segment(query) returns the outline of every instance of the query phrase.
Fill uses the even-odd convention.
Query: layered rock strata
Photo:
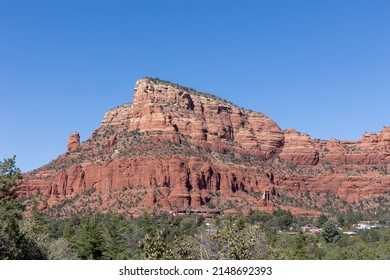
[[[276,123],[265,115],[245,110],[217,97],[157,79],[145,78],[137,81],[132,102],[107,111],[100,126],[87,141],[80,143],[79,133],[73,133],[68,140],[67,153],[45,166],[25,175],[21,190],[23,196],[40,195],[47,200],[47,208],[85,193],[99,197],[99,205],[95,210],[110,209],[124,199],[128,202],[121,209],[127,209],[133,214],[139,214],[143,211],[180,211],[187,209],[226,212],[233,209],[247,211],[251,209],[269,210],[273,206],[272,199],[265,200],[263,194],[270,189],[275,196],[280,190],[292,193],[315,192],[332,193],[348,201],[355,201],[370,196],[378,196],[390,190],[389,164],[390,160],[390,127],[385,128],[378,134],[365,134],[358,142],[312,140],[309,135],[300,133],[292,129],[282,131]],[[119,193],[119,197],[112,197]]]

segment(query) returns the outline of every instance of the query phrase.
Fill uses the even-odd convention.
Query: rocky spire
[[[79,148],[80,146],[80,136],[78,132],[73,132],[70,136],[67,145],[67,152],[71,152]]]

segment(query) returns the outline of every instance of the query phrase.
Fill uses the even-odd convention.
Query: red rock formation
[[[88,207],[101,211],[114,210],[122,213],[139,214],[143,212],[195,209],[205,211],[248,212],[250,208],[271,211],[273,206],[292,207],[276,200],[278,191],[294,195],[306,193],[332,193],[350,201],[381,195],[390,189],[389,165],[390,161],[390,127],[385,128],[378,134],[365,134],[358,142],[312,140],[309,135],[300,133],[292,129],[282,131],[273,121],[263,114],[247,111],[217,97],[155,79],[146,78],[137,81],[132,102],[108,111],[103,118],[101,127],[94,132],[89,139],[81,144],[79,134],[74,132],[69,139],[67,153],[35,172],[25,174],[21,194],[25,196],[40,195],[49,207],[59,203],[66,198],[73,199],[76,207]],[[273,189],[277,190],[268,202],[262,199],[262,192]],[[302,209],[302,213],[314,213]]]
[[[190,142],[197,145],[208,146],[221,151],[225,148],[230,148],[230,142],[236,142],[235,148],[239,149],[241,152],[246,151],[268,157],[281,151],[284,139],[283,132],[273,121],[264,115],[247,111],[213,96],[196,92],[190,89],[149,79],[140,79],[136,84],[133,103],[118,107],[106,113],[102,122],[102,126],[113,125],[132,131],[138,129],[142,132],[164,132],[163,136],[167,139],[177,140],[176,134],[180,134],[190,137]]]
[[[70,135],[67,146],[67,151],[70,152],[71,152],[79,148],[80,148],[80,136],[78,132],[75,132]]]
[[[314,147],[313,143],[308,134],[302,134],[293,129],[289,129],[284,132],[285,138],[285,144],[282,152],[279,156],[288,162],[299,165],[316,165],[319,160],[319,155],[318,150]]]

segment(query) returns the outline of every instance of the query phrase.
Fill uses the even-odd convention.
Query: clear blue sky
[[[0,136],[0,159],[16,155],[18,165],[24,172],[39,167],[65,152],[68,136],[74,131],[79,131],[83,141],[99,126],[105,110],[131,101],[135,80],[145,76],[157,77],[217,95],[238,105],[264,113],[276,121],[282,129],[293,127],[302,132],[311,134],[312,138],[328,139],[332,138],[357,140],[366,131],[378,132],[390,123],[390,1],[329,0],[285,1],[264,0],[244,1],[177,0],[173,1],[81,1],[38,1],[0,0]]]

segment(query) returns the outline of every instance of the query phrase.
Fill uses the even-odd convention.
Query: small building
[[[314,235],[319,235],[317,234],[321,233],[322,229],[311,224],[307,224],[303,226],[300,227],[302,228],[300,228],[302,232],[308,232]]]

